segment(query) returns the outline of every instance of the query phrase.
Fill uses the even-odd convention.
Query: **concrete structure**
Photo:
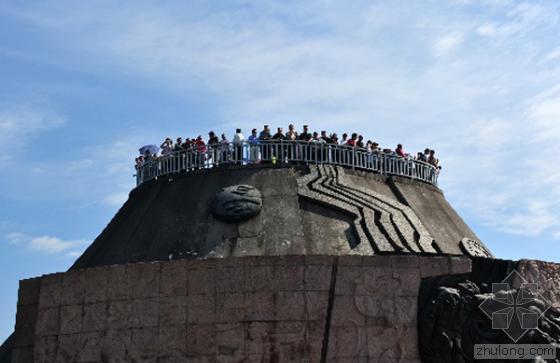
[[[368,172],[329,166],[300,166],[258,165],[254,166],[216,168],[175,175],[145,183],[131,192],[129,199],[105,229],[74,265],[73,269],[105,265],[179,258],[285,255],[325,255],[415,253],[465,255],[460,242],[465,237],[475,240],[479,239],[446,201],[441,190],[430,184],[397,177],[384,176]],[[225,187],[246,183],[258,189],[262,195],[262,211],[254,217],[234,223],[228,223],[214,217],[212,207],[216,195]]]
[[[418,343],[432,340],[418,338],[418,298],[424,280],[447,275],[475,276],[470,263],[492,255],[450,206],[437,186],[418,180],[331,165],[260,164],[240,166],[223,166],[158,177],[137,187],[118,213],[69,271],[22,281],[20,285],[16,329],[13,338],[3,346],[4,360],[14,362],[332,362],[420,362],[422,349]],[[558,267],[534,261],[510,267],[525,271],[536,280]],[[558,304],[560,293],[551,284],[548,298]]]
[[[13,357],[13,362],[261,362],[390,361],[419,362],[416,321],[416,303],[421,277],[470,271],[470,259],[457,257],[381,256],[284,256],[172,261],[109,266],[50,275],[21,282]]]

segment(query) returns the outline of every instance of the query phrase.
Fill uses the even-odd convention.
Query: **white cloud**
[[[27,236],[24,235],[24,234],[17,232],[13,232],[6,235],[7,240],[12,244],[21,244],[28,240]]]
[[[464,35],[460,33],[450,33],[445,35],[441,37],[436,41],[434,46],[436,55],[440,56],[445,55],[451,52],[464,41]]]
[[[33,238],[29,241],[29,246],[32,250],[40,252],[53,253],[57,253],[65,251],[72,248],[85,245],[88,242],[85,240],[63,240],[59,238],[50,236],[41,236]]]
[[[9,152],[4,152],[0,153],[0,166],[15,155],[31,145],[31,142],[35,136],[44,131],[64,125],[66,121],[65,118],[50,112],[36,110],[29,106],[22,106],[20,107],[13,107],[0,109],[0,143],[4,150],[9,150]]]
[[[505,16],[500,20],[495,20],[483,23],[476,28],[478,35],[491,37],[520,35],[527,34],[536,28],[543,27],[549,27],[558,24],[558,5],[553,2],[529,3],[531,2],[518,2],[509,4],[504,8]]]
[[[548,62],[555,61],[560,58],[560,47],[549,52],[544,56],[543,61],[544,62]]]
[[[128,193],[126,192],[123,192],[119,193],[114,193],[109,195],[103,199],[104,203],[110,206],[120,207],[128,198]]]
[[[479,35],[488,36],[493,36],[497,35],[498,32],[496,28],[496,25],[491,23],[485,23],[487,24],[483,24],[478,27],[477,27],[476,31]]]
[[[518,235],[533,236],[537,236],[541,234],[546,230],[560,225],[554,212],[548,202],[536,199],[530,201],[524,205],[523,201],[517,200],[519,205],[516,211],[511,214],[505,214],[503,224],[500,228],[506,232]]]
[[[82,249],[87,246],[88,241],[83,239],[73,240],[66,240],[56,237],[46,235],[42,236],[32,237],[19,232],[14,232],[5,236],[9,243],[23,246],[33,252],[52,254],[57,254],[65,252],[69,250],[78,248]],[[79,253],[76,251],[71,251],[74,253]]]
[[[534,129],[534,133],[538,142],[552,142],[556,143],[560,137],[560,87],[556,87],[540,95],[535,98],[530,105],[528,118],[532,123],[531,127]]]

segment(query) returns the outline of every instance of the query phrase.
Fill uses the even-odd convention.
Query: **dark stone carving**
[[[213,207],[213,212],[216,218],[228,222],[237,222],[248,219],[260,212],[262,205],[262,199],[260,191],[254,187],[249,185],[234,185],[222,189],[216,196]]]
[[[482,245],[479,241],[465,237],[461,240],[460,245],[462,250],[469,256],[474,257],[478,257],[493,258],[492,254]]]
[[[498,329],[493,329],[491,320],[480,307],[490,300],[498,300],[500,293],[492,295],[492,283],[476,283],[469,280],[470,275],[452,275],[432,278],[423,279],[418,300],[418,333],[420,354],[423,362],[427,363],[452,362],[474,362],[475,344],[514,344],[511,335],[504,330]],[[538,298],[532,298],[523,308],[542,316],[538,321],[538,329],[527,330],[515,344],[556,344],[557,356],[560,356],[560,313],[546,308],[546,302]],[[519,289],[512,289],[504,293],[516,295]],[[513,309],[520,308],[514,305]]]
[[[359,254],[366,255],[377,253],[437,253],[433,246],[434,241],[425,227],[411,208],[396,200],[385,196],[372,190],[353,186],[345,180],[345,172],[343,168],[326,165],[309,165],[310,173],[298,179],[298,194],[313,201],[348,214],[354,218],[354,229],[357,236],[358,244],[353,247],[352,251]]]

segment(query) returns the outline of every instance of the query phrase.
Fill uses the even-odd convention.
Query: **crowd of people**
[[[298,133],[291,123],[285,133],[282,127],[278,127],[275,133],[271,131],[268,125],[264,125],[263,130],[252,129],[249,136],[245,137],[240,128],[236,129],[231,141],[223,133],[219,138],[214,131],[209,131],[207,141],[200,135],[195,138],[178,138],[174,141],[167,137],[159,147],[148,148],[144,147],[140,149],[141,155],[136,158],[136,168],[142,166],[146,161],[161,157],[165,158],[176,152],[190,151],[208,158],[212,158],[214,162],[234,160],[238,162],[242,159],[244,145],[250,145],[246,158],[254,161],[260,159],[267,161],[276,156],[270,148],[265,147],[268,141],[298,141],[304,143],[312,143],[328,145],[344,145],[348,147],[357,148],[372,154],[379,154],[392,155],[397,157],[416,160],[428,163],[436,168],[441,169],[433,149],[427,148],[423,151],[412,154],[405,152],[402,144],[398,144],[394,150],[389,148],[381,148],[378,143],[370,140],[365,141],[363,136],[357,133],[343,133],[340,138],[335,132],[328,135],[326,131],[316,132],[310,132],[308,125],[304,125],[302,132]],[[282,158],[292,160],[295,156],[292,148],[286,148],[283,152]],[[323,158],[327,156],[316,154],[317,158]]]

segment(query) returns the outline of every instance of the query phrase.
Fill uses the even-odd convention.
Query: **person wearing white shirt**
[[[241,164],[243,159],[243,144],[245,140],[245,138],[243,134],[242,133],[240,128],[237,128],[236,131],[235,135],[233,136],[234,152],[234,159],[236,163],[237,164]]]

